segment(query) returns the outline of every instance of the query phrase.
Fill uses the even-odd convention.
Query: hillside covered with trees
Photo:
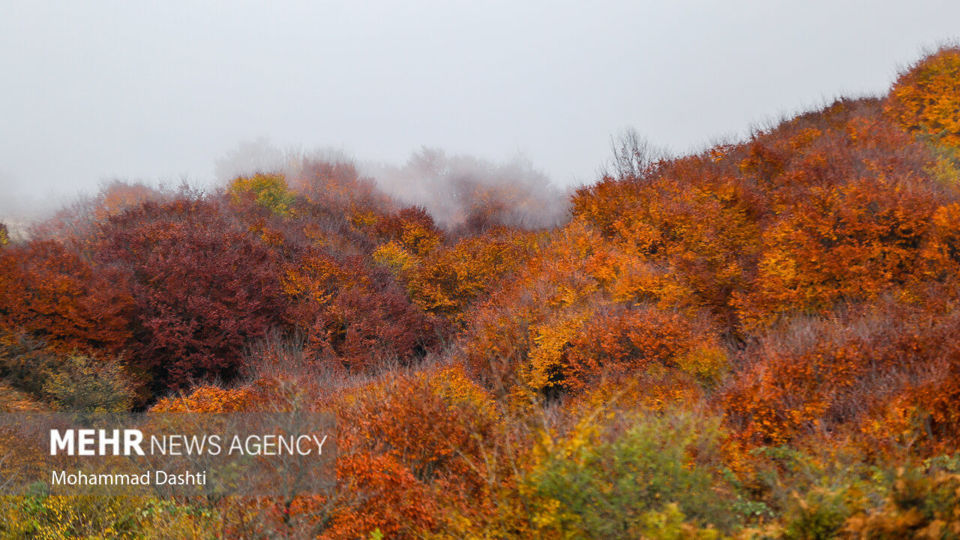
[[[556,225],[526,226],[517,209],[536,207],[540,192],[509,183],[459,185],[457,213],[438,220],[422,207],[404,207],[346,161],[306,160],[292,172],[244,175],[213,193],[115,182],[87,203],[64,209],[15,242],[0,228],[0,405],[6,411],[44,410],[217,412],[303,409],[333,412],[337,419],[337,487],[329,493],[288,499],[237,497],[216,500],[36,496],[2,498],[0,530],[4,536],[431,538],[959,538],[960,522],[960,48],[943,48],[903,72],[886,96],[842,100],[692,156],[653,159],[640,144],[622,146],[611,173],[570,196],[568,217]]]

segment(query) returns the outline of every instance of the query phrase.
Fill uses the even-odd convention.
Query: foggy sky
[[[401,164],[423,145],[497,161],[521,155],[560,186],[590,181],[609,152],[609,136],[631,125],[656,145],[684,153],[722,137],[743,137],[751,125],[818,105],[837,96],[883,93],[901,68],[918,58],[923,49],[960,36],[960,2],[953,0],[869,1],[661,1],[583,2],[480,1],[204,2],[55,2],[0,0],[0,217],[57,198],[95,191],[101,181],[114,178],[211,183],[217,162],[245,142],[264,139],[281,148],[333,148],[359,159]]]

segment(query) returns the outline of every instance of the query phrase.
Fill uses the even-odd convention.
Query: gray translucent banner
[[[238,413],[214,414],[192,413],[94,414],[51,413],[0,413],[0,495],[20,495],[42,493],[69,495],[218,496],[227,495],[277,496],[320,495],[328,493],[335,483],[336,427],[333,414],[314,412]]]

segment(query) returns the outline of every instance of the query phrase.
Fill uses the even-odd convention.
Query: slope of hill
[[[178,527],[199,534],[365,537],[791,537],[957,537],[960,531],[960,269],[960,49],[946,47],[902,73],[886,97],[838,101],[737,142],[679,158],[659,160],[581,189],[572,196],[569,220],[552,228],[528,230],[514,224],[536,194],[506,182],[465,193],[472,213],[447,230],[422,208],[402,207],[346,162],[306,162],[293,175],[261,174],[235,179],[220,192],[164,191],[116,183],[85,206],[66,209],[23,241],[0,246],[0,373],[6,396],[30,407],[213,412],[303,407],[333,411],[338,416],[337,488],[325,495],[279,500],[160,501],[39,498],[29,505],[5,498],[0,525],[6,533],[120,534],[163,536]]]

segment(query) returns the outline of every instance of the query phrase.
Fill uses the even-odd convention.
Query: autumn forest
[[[457,212],[439,218],[424,207],[403,205],[348,160],[303,159],[294,169],[243,175],[214,191],[119,182],[17,235],[0,224],[0,406],[5,412],[66,410],[208,412],[311,410],[331,412],[337,419],[336,489],[295,497],[157,498],[36,495],[4,496],[0,505],[2,537],[395,538],[960,538],[960,48],[944,48],[905,68],[885,96],[842,99],[692,155],[662,157],[629,136],[620,141],[607,174],[570,194],[565,215],[547,222],[523,219],[523,210],[545,203],[544,194],[522,183],[459,184]]]

